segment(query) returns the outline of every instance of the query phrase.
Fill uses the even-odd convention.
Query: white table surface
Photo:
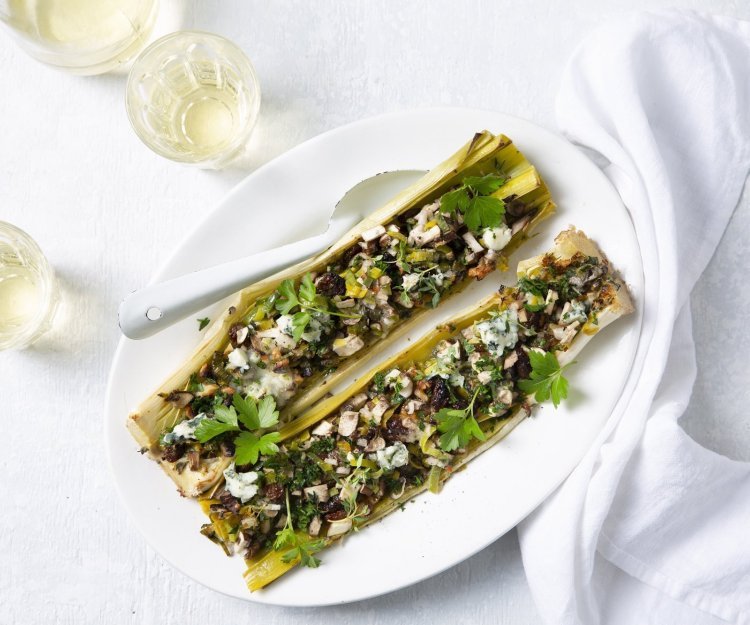
[[[82,79],[55,72],[29,59],[5,35],[0,38],[0,217],[27,230],[41,245],[58,272],[65,299],[54,330],[30,350],[0,354],[0,412],[5,444],[0,460],[0,623],[154,623],[311,623],[487,623],[531,624],[540,622],[526,583],[515,531],[450,571],[394,594],[350,606],[313,610],[278,609],[233,600],[205,589],[172,568],[149,548],[130,524],[113,488],[104,450],[102,407],[108,368],[117,340],[116,307],[123,294],[145,283],[185,230],[249,171],[309,137],[348,122],[380,113],[435,104],[500,109],[554,129],[554,97],[563,64],[578,42],[599,21],[629,9],[676,5],[750,19],[750,7],[745,0],[622,0],[548,1],[334,1],[164,0],[159,29],[192,28],[219,32],[240,44],[254,61],[265,96],[246,169],[216,172],[188,169],[150,154],[130,130],[123,107],[124,74]],[[747,368],[750,339],[745,323],[724,311],[747,309],[750,297],[732,263],[750,254],[750,198],[744,198],[717,253],[692,298],[700,375],[684,424],[689,433],[706,446],[737,459],[750,460],[750,422],[742,417],[750,399]],[[716,414],[712,397],[723,394],[725,411]]]

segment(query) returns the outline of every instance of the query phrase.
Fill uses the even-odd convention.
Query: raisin
[[[264,490],[264,496],[270,500],[274,502],[278,502],[284,499],[285,491],[283,485],[277,483],[267,484]]]
[[[219,443],[222,455],[226,457],[233,457],[235,454],[235,446],[233,441],[224,440]]]
[[[512,198],[506,199],[505,203],[505,207],[506,213],[512,217],[517,218],[521,217],[525,215],[529,212],[530,208],[528,205],[516,197]]]
[[[219,499],[224,508],[231,512],[235,514],[239,514],[241,506],[240,500],[232,495],[228,491],[224,491],[219,497]]]
[[[403,424],[401,418],[394,416],[387,421],[384,434],[384,438],[390,442],[396,441],[400,440],[409,434],[409,430]]]
[[[342,509],[326,514],[325,517],[325,521],[335,521],[343,519],[347,516],[346,510]]]
[[[433,379],[431,392],[430,405],[434,411],[438,411],[446,405],[449,399],[449,392],[446,383],[442,378],[438,376]]]
[[[318,292],[328,297],[333,297],[337,295],[344,295],[346,292],[346,284],[344,278],[332,272],[328,272],[323,274],[317,279],[315,284]]]
[[[344,507],[343,504],[338,496],[333,496],[327,501],[318,503],[318,508],[320,512],[327,515],[329,514],[333,514],[344,511]]]
[[[527,353],[522,348],[518,347],[515,351],[518,359],[514,366],[517,378],[520,379],[527,379],[531,376],[532,369],[529,357]]]
[[[172,445],[168,445],[164,450],[162,454],[162,459],[168,462],[174,463],[178,461],[184,454],[185,450],[185,445],[181,443],[179,443]]]

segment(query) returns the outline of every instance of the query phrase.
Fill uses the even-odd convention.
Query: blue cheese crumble
[[[566,325],[572,324],[573,322],[577,321],[583,324],[587,321],[588,314],[587,316],[586,308],[584,303],[576,300],[570,301],[570,308],[561,315],[561,322]]]
[[[239,499],[243,503],[245,503],[254,497],[257,493],[259,488],[257,484],[258,477],[258,473],[253,471],[242,473],[237,473],[234,462],[223,472],[226,482],[225,486],[231,495]]]
[[[197,427],[206,417],[205,413],[200,413],[193,418],[181,422],[174,427],[172,431],[163,436],[163,442],[165,445],[169,445],[190,440],[196,440],[195,431]]]
[[[518,315],[515,309],[511,308],[503,311],[491,319],[487,321],[477,324],[476,328],[479,333],[481,340],[487,348],[490,354],[498,358],[502,356],[503,352],[514,347],[518,340]]]
[[[378,465],[386,471],[390,471],[402,466],[405,466],[408,462],[409,454],[405,444],[399,441],[393,445],[377,451],[376,456]]]

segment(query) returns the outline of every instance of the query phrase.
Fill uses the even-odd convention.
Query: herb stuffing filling
[[[567,349],[579,332],[595,332],[598,313],[615,299],[617,284],[610,276],[605,261],[579,254],[563,262],[548,254],[534,280],[522,278],[516,287],[501,290],[501,305],[466,328],[439,342],[427,358],[376,373],[364,391],[348,399],[339,409],[287,441],[273,440],[272,447],[260,448],[250,463],[245,455],[225,471],[226,483],[204,502],[211,522],[202,527],[202,533],[223,547],[227,554],[240,553],[252,560],[277,550],[283,562],[315,567],[320,563],[315,555],[332,539],[354,531],[383,506],[397,502],[426,481],[434,491],[471,445],[481,440],[518,406],[530,413],[529,398],[542,402],[551,398],[555,406],[568,395],[568,385],[556,354]],[[272,400],[263,399],[256,409],[246,408],[252,418],[241,418],[247,400],[234,396],[238,419],[250,432],[274,422]],[[234,425],[234,417],[217,417]],[[237,476],[246,476],[244,483],[236,484]]]
[[[434,307],[467,278],[482,279],[496,267],[497,253],[507,245],[513,235],[524,228],[537,210],[512,197],[503,200],[492,195],[508,180],[500,174],[464,178],[463,183],[443,195],[440,199],[363,233],[360,239],[322,273],[308,273],[297,283],[285,279],[273,293],[257,301],[243,320],[229,329],[229,346],[225,352],[218,352],[192,377],[188,387],[163,396],[187,419],[163,434],[160,442],[162,461],[174,463],[177,471],[200,470],[202,463],[221,457],[231,458],[248,444],[246,434],[255,430],[227,415],[238,395],[254,402],[271,397],[279,408],[291,400],[310,376],[335,370],[343,361],[387,336],[393,329],[417,310]],[[199,425],[202,420],[229,425],[218,435]]]

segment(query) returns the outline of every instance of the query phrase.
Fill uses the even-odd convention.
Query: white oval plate
[[[206,586],[230,595],[263,603],[291,606],[315,606],[355,601],[393,591],[436,574],[474,554],[514,527],[549,495],[576,466],[610,414],[622,390],[639,338],[640,312],[607,328],[586,348],[570,371],[571,397],[557,410],[546,404],[501,442],[448,482],[439,497],[425,493],[394,514],[322,554],[321,568],[297,570],[264,590],[250,595],[242,579],[243,559],[226,557],[220,549],[198,533],[205,518],[195,502],[178,496],[173,485],[156,464],[137,454],[137,446],[124,427],[126,415],[192,352],[200,337],[195,319],[190,318],[155,337],[138,342],[121,339],[111,369],[106,404],[108,446],[116,483],[132,519],[150,544],[177,568]],[[333,205],[352,185],[378,172],[399,169],[428,169],[448,157],[477,131],[485,129],[510,136],[544,176],[560,209],[511,260],[511,264],[549,248],[556,233],[573,223],[598,242],[631,286],[638,310],[642,309],[642,269],[638,244],[628,215],[619,198],[600,170],[566,140],[529,122],[500,113],[458,109],[431,109],[387,115],[361,121],[323,134],[295,148],[252,173],[229,194],[182,243],[153,279],[160,280],[299,238],[324,225]],[[492,275],[443,305],[411,335],[416,339],[441,320],[472,304],[502,284],[515,283],[514,272]],[[382,188],[375,184],[369,201],[374,209],[396,192],[391,183]],[[212,318],[222,309],[222,303],[205,313]],[[383,359],[403,346],[403,342],[379,358]],[[377,362],[362,363],[365,371]]]

